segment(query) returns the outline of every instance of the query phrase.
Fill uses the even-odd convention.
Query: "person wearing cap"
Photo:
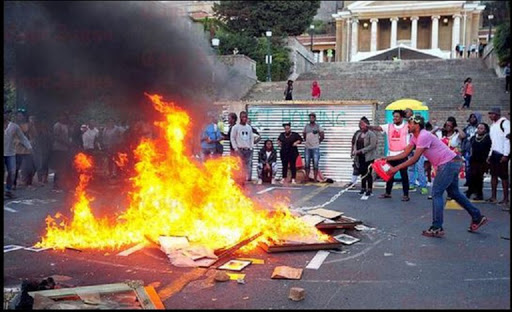
[[[510,133],[510,121],[503,117],[501,117],[501,109],[498,107],[493,107],[488,113],[492,124],[490,128],[490,136],[492,143],[491,148],[487,160],[490,166],[491,180],[491,197],[486,200],[491,203],[497,203],[497,190],[498,178],[500,178],[502,182],[503,192],[503,200],[498,203],[505,206],[505,210],[509,210],[509,198],[508,165],[510,154],[510,141],[507,137]]]
[[[278,138],[278,144],[281,148],[280,153],[282,164],[282,177],[281,184],[286,183],[288,169],[288,165],[290,166],[291,174],[291,184],[296,184],[296,160],[299,154],[297,146],[302,142],[301,136],[297,133],[291,131],[291,123],[284,123],[283,126],[285,131],[280,134]]]
[[[314,181],[317,182],[318,180],[319,167],[320,151],[320,144],[324,139],[324,131],[320,125],[316,123],[316,115],[313,111],[309,115],[310,122],[304,128],[303,132],[303,136],[305,144],[305,148],[304,153],[306,177],[309,179],[310,169],[310,164],[311,160],[313,161]]]
[[[468,231],[474,232],[487,222],[487,218],[481,214],[480,210],[473,205],[466,196],[462,194],[459,188],[458,174],[463,162],[462,156],[458,155],[447,146],[436,136],[424,129],[425,127],[425,122],[423,117],[417,115],[410,118],[408,122],[408,130],[412,135],[409,143],[403,152],[398,155],[386,157],[384,160],[388,161],[394,161],[406,158],[415,146],[416,148],[413,156],[406,161],[388,169],[387,174],[392,176],[400,170],[414,164],[423,154],[431,162],[432,166],[437,168],[437,173],[433,183],[432,191],[433,207],[433,220],[432,225],[429,229],[422,232],[422,235],[429,237],[440,237],[444,236],[443,223],[443,212],[445,203],[443,197],[444,191],[471,215],[471,221]]]

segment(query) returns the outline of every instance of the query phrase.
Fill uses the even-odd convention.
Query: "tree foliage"
[[[510,54],[511,52],[511,48],[510,43],[511,39],[510,30],[510,22],[504,23],[498,26],[496,30],[495,36],[493,38],[493,45],[499,60],[500,65],[504,65],[511,60]]]
[[[294,36],[304,33],[311,23],[320,5],[320,1],[220,1],[220,3],[215,3],[213,9],[217,17],[224,22],[230,31],[236,33],[243,33],[249,36],[261,36],[266,30],[272,30],[274,36],[280,36],[285,35]]]

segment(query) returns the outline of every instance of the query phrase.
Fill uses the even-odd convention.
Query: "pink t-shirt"
[[[410,144],[414,145],[418,148],[425,148],[423,154],[430,162],[432,166],[437,167],[450,161],[456,156],[456,153],[452,151],[452,150],[433,134],[422,128],[417,138],[413,135],[410,140]]]

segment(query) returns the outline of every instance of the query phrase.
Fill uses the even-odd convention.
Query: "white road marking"
[[[334,260],[329,261],[325,262],[327,264],[341,262],[346,261],[351,259],[356,258],[367,253],[369,251],[382,241],[386,239],[387,238],[381,238],[381,239],[373,243],[369,246],[363,250],[351,256],[345,258]]]
[[[468,279],[464,279],[464,281],[472,282],[473,281],[493,281],[506,280],[510,280],[510,277],[498,277],[496,278],[482,278]]]
[[[9,207],[4,206],[4,210],[7,211],[15,213],[18,211]]]
[[[273,190],[274,189],[276,188],[274,187],[269,187],[261,191],[257,192],[257,194],[262,194]]]
[[[323,250],[319,250],[312,260],[309,263],[306,267],[306,269],[315,269],[315,270],[319,269],[322,264],[325,260],[329,254],[331,252]]]

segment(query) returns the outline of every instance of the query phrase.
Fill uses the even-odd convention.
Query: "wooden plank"
[[[133,253],[144,248],[145,246],[145,244],[144,243],[140,243],[132,247],[117,254],[117,256],[128,256]]]
[[[330,237],[328,242],[317,243],[309,244],[297,244],[269,245],[265,243],[260,242],[259,245],[262,248],[268,253],[280,252],[293,251],[305,251],[316,250],[337,249],[341,249],[342,244],[331,237]]]
[[[85,286],[72,288],[66,288],[46,290],[38,291],[28,292],[29,295],[33,297],[35,293],[45,296],[55,298],[71,296],[76,296],[78,292],[88,292],[107,293],[111,293],[129,291],[133,291],[133,288],[124,283],[116,283],[112,284],[105,284],[89,286]]]
[[[201,265],[198,267],[209,267],[213,265],[223,258],[224,258],[244,246],[256,239],[263,234],[261,232],[240,242],[232,246],[232,247],[216,250],[215,253],[218,257],[218,258],[215,262],[210,264],[210,265],[201,266]]]
[[[145,286],[144,288],[146,293],[153,304],[154,308],[155,309],[164,310],[165,308],[161,300],[153,286]]]

